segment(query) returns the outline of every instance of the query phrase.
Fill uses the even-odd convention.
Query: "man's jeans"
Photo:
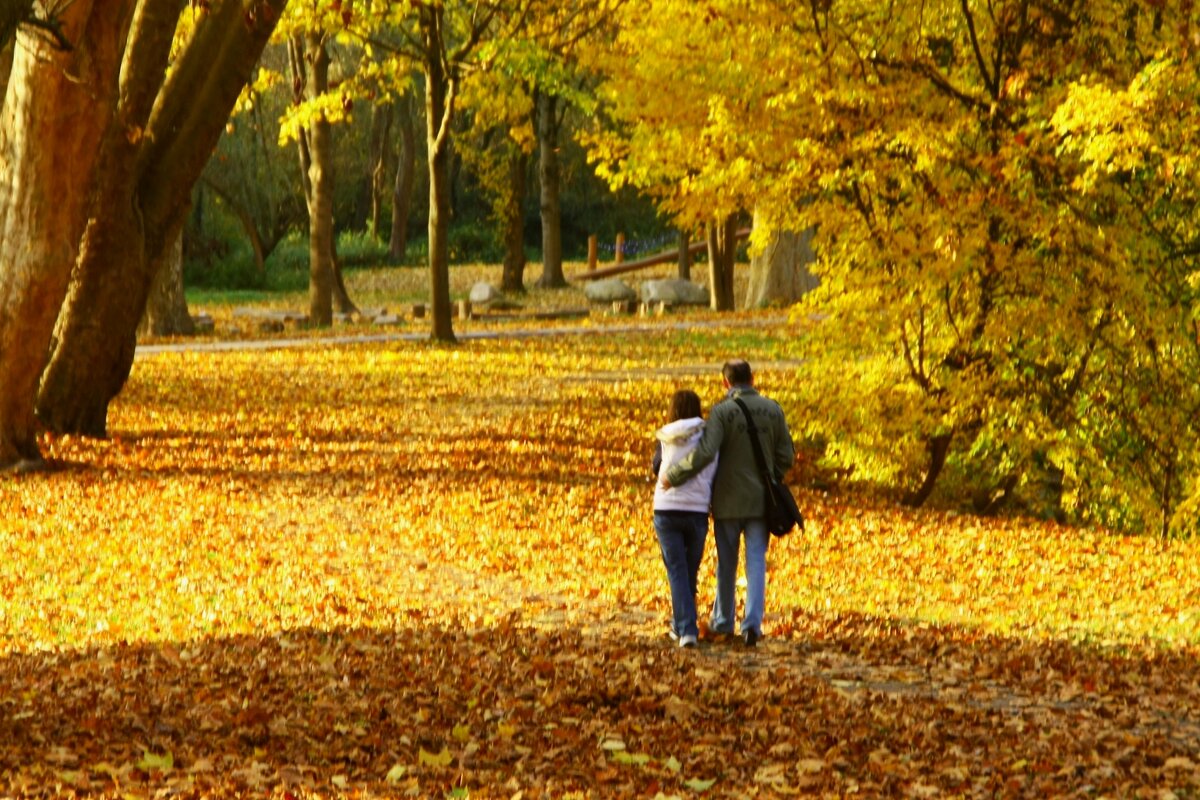
[[[669,582],[672,606],[672,630],[678,636],[699,636],[695,603],[698,572],[702,557],[708,528],[708,515],[703,512],[654,512],[654,524]]]
[[[717,584],[710,629],[719,633],[733,633],[735,624],[737,561],[740,539],[745,538],[745,570],[747,589],[744,618],[740,629],[741,633],[752,630],[761,636],[765,601],[765,585],[766,557],[769,541],[765,520],[761,518],[742,518],[738,519],[719,519],[714,521],[714,535],[717,551]]]

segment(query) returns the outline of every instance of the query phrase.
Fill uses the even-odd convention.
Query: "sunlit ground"
[[[1125,537],[1025,520],[904,511],[859,490],[800,491],[809,526],[771,549],[767,641],[757,654],[709,641],[695,654],[679,654],[664,638],[668,595],[650,520],[652,433],[676,387],[696,387],[708,407],[721,396],[717,366],[734,353],[760,365],[759,385],[789,408],[802,375],[788,344],[795,330],[777,323],[761,328],[477,341],[451,347],[408,342],[227,354],[167,353],[140,358],[110,417],[111,440],[45,439],[51,472],[0,478],[0,686],[0,791],[13,794],[354,795],[473,796],[781,796],[789,791],[873,796],[929,789],[978,797],[1098,785],[1119,796],[1156,783],[1195,792],[1196,772],[1175,759],[1200,760],[1182,735],[1197,715],[1200,544]],[[711,604],[711,586],[703,580],[699,605]]]

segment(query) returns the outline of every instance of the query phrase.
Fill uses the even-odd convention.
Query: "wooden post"
[[[417,303],[412,306],[412,316],[417,319],[425,318],[426,309],[425,304],[421,303]]]
[[[472,317],[472,311],[471,302],[468,300],[458,300],[458,318],[461,320],[470,320]]]
[[[615,262],[619,264],[624,262],[625,233],[618,233],[616,237],[615,250]]]
[[[591,235],[588,239],[588,270],[593,271],[597,268],[598,262],[598,239],[596,235]]]

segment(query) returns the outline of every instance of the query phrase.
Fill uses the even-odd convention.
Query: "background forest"
[[[121,230],[79,209],[74,277],[61,270],[54,289],[64,300],[57,324],[45,313],[31,326],[53,344],[50,362],[5,385],[23,399],[0,462],[36,459],[28,414],[54,432],[103,433],[106,408],[127,377],[133,333],[125,323],[104,381],[86,380],[89,329],[96,310],[140,319],[150,285],[182,230],[185,283],[227,289],[309,287],[309,321],[318,327],[352,306],[340,270],[364,263],[427,268],[432,339],[453,341],[448,273],[451,262],[503,262],[505,291],[523,292],[527,261],[541,262],[540,287],[564,286],[563,259],[583,259],[588,234],[659,246],[683,236],[707,237],[712,308],[733,310],[734,231],[752,223],[751,252],[770,253],[803,231],[811,240],[820,286],[792,305],[792,353],[809,367],[792,409],[824,470],[877,484],[915,506],[936,496],[986,513],[1010,506],[1039,515],[1167,535],[1193,533],[1200,509],[1200,325],[1195,166],[1198,31],[1192,2],[936,2],[903,7],[872,2],[594,0],[566,5],[528,0],[474,2],[295,1],[247,4],[241,18],[220,3],[173,4],[155,39],[161,71],[140,95],[108,91],[138,174],[146,254],[124,293],[106,278],[104,295],[83,291],[92,272],[128,258],[83,230]],[[103,44],[131,61],[151,24],[141,9],[101,32],[81,7],[17,3],[22,34],[8,41],[5,171],[16,176],[36,160],[17,148],[16,127],[36,117],[21,117],[20,86],[40,86],[33,52],[74,53]],[[218,102],[196,91],[203,68],[187,72],[206,35],[239,26],[255,36],[250,58],[207,68],[225,81]],[[207,116],[168,150],[153,130],[163,108],[192,92]],[[70,195],[114,197],[127,189],[110,159],[77,173]],[[5,261],[10,287],[40,272]],[[110,122],[96,126],[95,142],[118,142]],[[785,290],[756,298],[793,302]]]

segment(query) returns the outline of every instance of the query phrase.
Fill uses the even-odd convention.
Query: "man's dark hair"
[[[669,414],[669,421],[673,422],[683,419],[690,419],[702,416],[702,411],[700,398],[695,392],[688,390],[680,390],[675,392],[671,399]]]
[[[742,359],[735,359],[725,363],[723,367],[723,375],[725,379],[731,386],[742,385],[750,385],[752,382],[752,371],[748,362]]]

